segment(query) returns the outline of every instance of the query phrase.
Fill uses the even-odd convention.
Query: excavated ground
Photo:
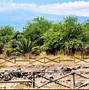
[[[34,70],[36,72],[50,72],[48,73],[35,73],[35,88],[39,88],[38,87],[45,89],[67,89],[67,88],[57,84],[58,83],[60,83],[69,87],[72,89],[73,87],[73,76],[71,75],[68,76],[56,81],[56,83],[52,82],[47,84],[45,83],[49,82],[49,78],[51,80],[55,80],[70,73],[74,72],[78,74],[82,74],[81,75],[86,77],[89,78],[89,64],[85,63],[87,64],[77,64],[70,62],[72,63],[60,64],[50,64],[42,65],[44,64],[37,65],[33,64],[29,65],[30,64],[24,65],[7,65],[4,67],[0,67],[0,81],[18,81],[27,80],[31,81],[31,82],[28,86],[28,83],[0,83],[0,89],[25,89],[32,88],[32,80]],[[77,75],[75,75],[75,88],[77,88],[82,85],[86,83],[87,81],[89,84],[89,79],[86,79]],[[89,89],[89,85],[82,87],[82,89]],[[41,87],[39,86],[46,84],[45,86]],[[44,77],[46,78],[43,78]]]

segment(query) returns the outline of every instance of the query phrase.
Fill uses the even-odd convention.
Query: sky
[[[61,21],[64,17],[69,16],[77,16],[81,22],[82,21],[89,19],[89,0],[0,0],[0,26],[9,25],[10,25],[17,29],[18,30],[20,30],[26,25],[27,21],[31,21],[34,17],[43,17],[47,18],[47,19],[52,21],[57,22]]]

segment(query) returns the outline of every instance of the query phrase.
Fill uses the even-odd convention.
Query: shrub
[[[4,53],[3,52],[4,43],[3,45],[3,43],[0,43],[0,54]]]
[[[31,51],[32,51],[33,54],[38,55],[41,53],[41,49],[40,46],[36,46],[34,47],[33,47]]]

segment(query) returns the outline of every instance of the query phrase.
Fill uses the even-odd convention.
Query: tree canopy
[[[12,55],[19,55],[24,54],[29,52],[37,55],[44,51],[48,53],[54,54],[61,51],[61,50],[66,54],[70,55],[72,54],[74,55],[76,51],[82,52],[86,52],[84,53],[89,54],[89,20],[88,20],[83,23],[79,23],[77,18],[69,16],[69,17],[64,18],[64,20],[60,22],[56,23],[49,21],[43,17],[32,18],[34,19],[33,20],[29,22],[23,27],[23,31],[21,32],[17,31],[11,26],[1,26],[0,29],[0,53],[7,52],[9,56]]]

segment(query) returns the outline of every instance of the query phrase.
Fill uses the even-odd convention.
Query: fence
[[[29,80],[28,81],[24,80],[20,81],[0,81],[0,83],[27,83],[30,88],[30,84],[33,82]]]
[[[1,63],[0,64],[2,64],[6,62],[14,63],[21,62],[29,62],[29,64],[32,64],[36,62],[39,62],[43,64],[46,64],[50,62],[59,63],[67,61],[67,62],[71,62],[78,63],[82,61],[88,63],[89,63],[89,62],[84,59],[85,58],[74,57],[70,60],[68,59],[64,60],[59,57],[57,57],[53,59],[51,59],[47,57],[42,57],[38,59],[31,58],[33,59],[29,59],[21,60],[15,58],[5,59],[2,58],[4,61]],[[12,61],[12,59],[13,59],[13,60]],[[43,60],[42,61],[42,59],[43,59]],[[77,60],[79,61],[76,61]]]
[[[89,63],[88,61],[87,61],[83,58],[74,57],[74,62],[77,63],[82,61],[88,63]],[[80,60],[76,62],[76,59]]]
[[[4,64],[2,63],[8,62],[12,63],[21,62],[29,62],[29,64],[31,64],[35,62],[39,62],[43,64],[48,64],[46,63],[53,62],[58,63],[66,61],[71,62],[71,61],[75,63],[81,62],[82,61],[88,63],[89,63],[89,62],[85,60],[82,58],[74,57],[74,59],[70,60],[67,59],[67,60],[60,59],[60,57],[57,57],[53,59],[51,59],[47,57],[42,57],[38,59],[29,59],[21,60],[15,59],[17,58],[4,59],[2,58],[4,61],[1,63],[0,64]],[[76,59],[80,60],[76,62]],[[14,60],[12,61],[11,59],[12,59]],[[42,60],[43,59],[43,61],[39,61]],[[35,61],[32,61],[33,60]],[[47,60],[49,61],[46,61]]]
[[[75,72],[70,73],[58,78],[58,79],[52,80],[46,77],[39,75],[42,73],[55,73],[55,72],[32,72],[32,79],[29,81],[0,81],[0,83],[25,83],[25,82],[29,84],[32,84],[32,87],[35,88],[41,88],[45,86],[50,83],[52,83],[52,82],[56,84],[65,87],[63,88],[67,88],[71,89],[72,88],[68,86],[60,83],[59,84],[58,80],[60,81],[62,79],[71,75],[72,75],[72,76],[73,81],[72,79],[73,84],[73,88],[72,86],[73,89],[78,88],[76,89],[81,88],[85,86],[89,85],[89,82],[87,82],[77,87],[76,86],[76,81],[77,81],[75,77],[76,75],[81,77],[85,79],[89,79],[89,78]],[[0,59],[3,59],[3,62],[1,63],[0,64],[2,64],[6,62],[9,62],[15,64],[13,63],[22,62],[29,62],[29,64],[31,64],[35,62],[39,62],[43,64],[46,64],[50,62],[60,63],[61,62],[66,61],[70,62],[71,61],[75,63],[81,62],[82,61],[86,63],[89,63],[89,62],[84,59],[85,58],[81,58],[75,57],[71,59],[73,60],[64,60],[59,57],[57,57],[53,59],[51,59],[47,57],[42,57],[42,58],[36,59],[32,58],[34,59],[20,60],[19,60],[15,58],[6,59],[5,57],[5,59],[1,58]],[[47,80],[48,80],[48,82],[40,86],[36,86],[36,79],[39,78],[39,77],[44,79]],[[78,61],[75,60],[78,59]],[[59,72],[56,72],[56,74],[57,73]],[[38,78],[37,76],[38,74]],[[42,60],[43,59],[43,62]]]
[[[75,79],[75,75],[77,75],[85,79],[89,79],[89,77],[86,77],[82,75],[75,72],[70,72],[72,73],[67,74],[64,76],[58,78],[54,80],[52,80],[43,76],[39,75],[39,77],[41,77],[49,81],[49,82],[46,83],[36,88],[38,89],[43,87],[50,83],[54,82],[54,83],[64,87],[67,88],[71,89],[71,87],[64,85],[58,82],[57,81],[62,79],[70,75],[72,75],[73,81],[72,80],[73,84],[72,90],[73,89],[78,89],[85,86],[89,85],[89,81],[81,85],[76,88],[76,81],[78,80]],[[35,82],[36,78],[35,76],[36,74],[45,73],[55,73],[53,72],[33,72],[33,88],[37,87],[36,86]]]
[[[32,79],[28,81],[24,80],[26,81],[0,81],[0,83],[28,83],[29,88],[30,88],[30,84],[32,84],[32,88],[38,89],[43,87],[51,83],[55,83],[55,84],[65,87],[63,88],[72,89],[78,89],[86,86],[89,85],[89,77],[86,77],[82,75],[75,72],[72,72],[67,74],[63,76],[53,80],[49,78],[48,78],[45,76],[41,75],[42,73],[46,74],[44,73],[60,73],[58,72],[32,72],[32,76],[31,77]],[[73,87],[72,88],[66,85],[60,83],[59,81],[64,78],[70,76],[71,74],[72,78],[72,85]],[[88,82],[84,83],[85,84],[80,85],[77,87],[76,88],[76,83],[77,79],[75,77],[76,75],[82,77],[80,78],[88,79]],[[36,83],[35,83],[37,78],[42,78],[48,80],[46,81],[49,81],[44,84],[40,86],[37,86]]]

